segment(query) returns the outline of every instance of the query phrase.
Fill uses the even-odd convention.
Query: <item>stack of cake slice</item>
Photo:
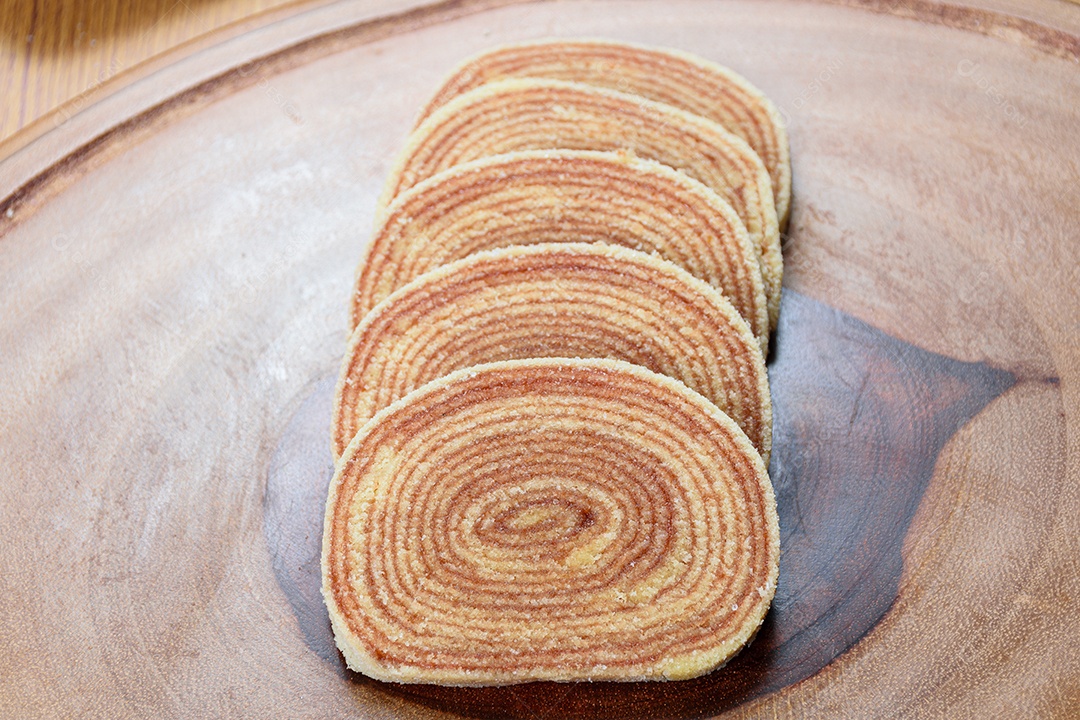
[[[542,680],[648,680],[692,678],[721,666],[750,641],[767,612],[778,580],[779,538],[774,496],[766,468],[771,448],[771,403],[764,359],[777,321],[782,270],[779,236],[791,200],[787,140],[776,108],[745,80],[720,66],[681,53],[603,41],[550,41],[498,48],[463,63],[428,104],[390,175],[351,302],[352,331],[337,390],[332,443],[337,464],[327,504],[323,544],[323,590],[337,642],[351,668],[381,680],[459,685],[493,685]]]

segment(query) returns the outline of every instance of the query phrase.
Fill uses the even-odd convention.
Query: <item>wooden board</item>
[[[901,3],[579,0],[572,2],[451,2],[427,7],[347,0],[298,6],[244,32],[228,32],[116,77],[61,121],[39,124],[0,147],[0,497],[0,715],[7,717],[702,717],[1075,717],[1080,710],[1080,546],[1080,132],[1080,14],[1070,5],[989,0],[981,7]],[[317,585],[320,520],[329,467],[329,393],[345,343],[346,300],[383,177],[416,111],[456,60],[493,43],[548,35],[595,35],[679,47],[730,65],[773,96],[789,120],[794,162],[794,194],[782,320],[770,365],[778,426],[771,470],[780,505],[783,552],[777,602],[756,642],[727,668],[699,680],[664,684],[531,685],[483,691],[383,685],[349,673],[333,648]]]

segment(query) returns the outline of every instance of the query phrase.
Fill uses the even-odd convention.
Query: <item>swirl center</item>
[[[581,505],[573,499],[550,496],[525,499],[506,508],[493,517],[485,518],[478,530],[480,534],[491,537],[501,544],[514,545],[537,544],[554,544],[571,539],[596,522],[596,516],[589,507]]]

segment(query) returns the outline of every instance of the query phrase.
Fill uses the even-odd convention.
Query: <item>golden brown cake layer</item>
[[[335,404],[334,447],[339,456],[358,429],[379,410],[423,384],[458,369],[489,362],[536,357],[598,357],[625,360],[677,379],[707,398],[735,420],[767,462],[771,446],[771,406],[766,369],[756,341],[745,322],[719,292],[669,262],[622,247],[599,244],[546,244],[506,248],[478,253],[420,276],[378,305],[354,331],[342,367]]]
[[[674,380],[619,361],[543,359],[497,363],[463,370],[426,385],[373,417],[353,439],[331,483],[324,526],[323,589],[337,643],[350,667],[379,680],[454,685],[494,685],[533,681],[683,679],[698,676],[723,664],[753,636],[766,613],[776,587],[779,549],[774,494],[763,462],[741,430],[712,404]]]
[[[445,168],[482,157],[521,150],[556,149],[603,150],[626,150],[676,168],[705,184],[727,201],[739,216],[759,251],[771,328],[776,326],[783,269],[779,233],[769,176],[760,159],[744,141],[714,122],[662,103],[577,83],[537,79],[513,79],[490,83],[456,97],[437,110],[413,132],[390,176],[379,207],[384,208],[400,193]]]
[[[664,165],[622,153],[563,150],[545,150],[504,154],[456,165],[421,182],[399,195],[387,210],[372,239],[358,273],[352,308],[353,328],[382,299],[423,272],[479,251],[511,246],[553,242],[605,242],[657,254],[719,289],[733,304],[758,338],[764,354],[768,348],[768,319],[757,253],[740,219],[723,199],[699,182]]]
[[[791,174],[788,142],[784,122],[775,105],[747,80],[729,69],[688,53],[604,40],[550,40],[503,46],[489,50],[466,60],[454,71],[420,115],[421,120],[455,97],[488,82],[515,77],[532,77],[574,81],[640,95],[714,120],[746,141],[760,157],[769,171],[777,214],[782,228],[786,226],[790,202]]]

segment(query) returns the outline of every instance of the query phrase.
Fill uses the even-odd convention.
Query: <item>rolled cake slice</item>
[[[354,331],[344,358],[335,401],[334,452],[339,456],[358,429],[375,413],[421,385],[458,369],[489,362],[536,357],[598,357],[625,360],[677,379],[707,398],[735,420],[767,462],[771,446],[771,404],[766,369],[754,335],[728,301],[715,289],[672,264],[638,251],[604,244],[540,244],[481,252],[422,275],[381,302]]]
[[[330,485],[323,535],[323,591],[337,642],[350,668],[384,681],[452,685],[499,685],[536,681],[692,679],[725,663],[752,638],[768,610],[777,582],[779,548],[774,493],[763,462],[739,427],[711,403],[674,380],[627,363],[607,360],[536,359],[495,363],[462,370],[420,388],[376,415],[353,439]]]
[[[746,79],[729,69],[688,53],[606,40],[575,39],[537,41],[494,48],[466,60],[452,73],[421,114],[421,121],[452,98],[488,82],[515,77],[534,77],[574,81],[640,95],[711,119],[746,141],[761,158],[769,172],[777,214],[782,228],[786,226],[790,202],[791,176],[789,149],[785,125],[777,107]]]
[[[549,242],[605,242],[653,253],[678,265],[720,290],[748,323],[767,354],[768,320],[758,256],[740,219],[723,199],[703,184],[664,165],[625,153],[564,150],[511,152],[453,166],[411,187],[391,203],[372,239],[358,273],[352,304],[353,328],[382,299],[423,272],[481,250]]]
[[[521,150],[558,149],[599,150],[627,150],[685,172],[717,192],[739,215],[759,252],[771,328],[778,318],[782,264],[779,231],[768,173],[758,156],[744,141],[712,121],[665,104],[622,93],[576,83],[539,79],[513,79],[490,83],[456,97],[437,110],[413,132],[391,173],[379,206],[384,209],[400,193],[445,168],[482,157]]]

